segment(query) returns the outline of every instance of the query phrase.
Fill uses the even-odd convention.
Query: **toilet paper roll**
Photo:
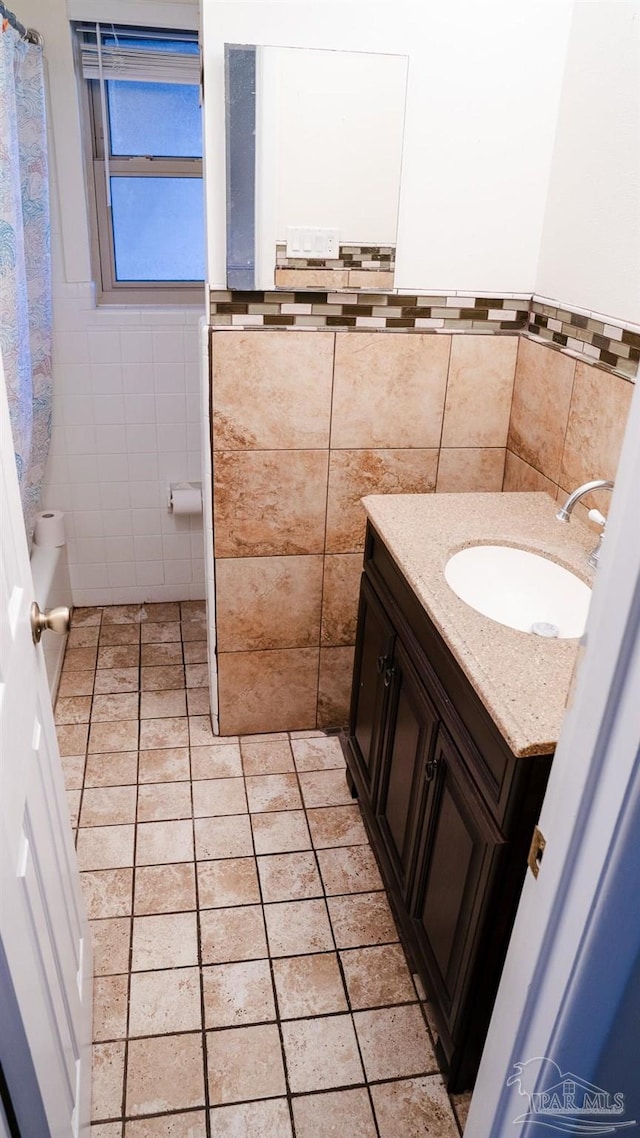
[[[171,499],[171,508],[173,513],[178,516],[193,515],[197,515],[202,513],[202,497],[201,490],[193,487],[172,488]]]
[[[35,545],[52,548],[64,546],[66,542],[65,525],[65,515],[63,511],[45,510],[36,515],[33,540]]]

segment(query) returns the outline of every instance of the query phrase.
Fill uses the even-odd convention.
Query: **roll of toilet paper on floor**
[[[202,513],[202,495],[200,489],[192,486],[185,486],[181,487],[173,487],[171,493],[171,508],[173,513],[178,516],[193,515],[197,515]]]
[[[65,526],[65,512],[54,510],[45,510],[36,515],[33,540],[35,545],[52,548],[64,546],[66,541]]]

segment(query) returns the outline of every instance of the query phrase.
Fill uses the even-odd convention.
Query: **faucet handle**
[[[588,515],[588,519],[604,528],[606,524],[606,519],[602,513],[596,508],[589,510]]]

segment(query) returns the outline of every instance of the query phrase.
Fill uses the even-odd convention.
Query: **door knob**
[[[65,606],[56,607],[45,612],[41,611],[37,603],[33,601],[30,611],[30,619],[33,641],[36,645],[40,641],[43,631],[48,630],[61,635],[69,632],[71,624],[71,610]]]

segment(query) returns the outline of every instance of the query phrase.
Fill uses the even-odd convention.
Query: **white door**
[[[90,1081],[91,1003],[91,949],[65,794],[42,650],[32,642],[29,615],[33,589],[19,495],[2,364],[0,360],[0,773],[0,936],[52,1138],[70,1138],[88,1130]]]

